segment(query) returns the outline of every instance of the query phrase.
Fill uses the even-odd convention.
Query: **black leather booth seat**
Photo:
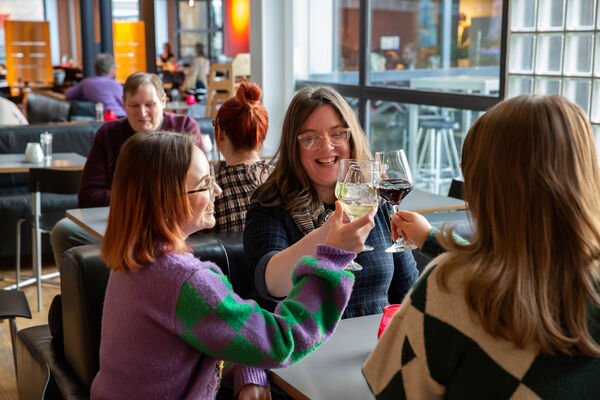
[[[28,142],[39,142],[40,133],[47,131],[53,134],[53,152],[74,152],[86,157],[91,147],[95,133],[102,124],[95,122],[88,123],[76,122],[77,123],[37,124],[22,126],[0,127],[0,154],[23,154]],[[2,227],[0,234],[0,257],[14,256],[16,242],[15,237],[15,228],[17,220],[22,216],[27,214],[31,206],[31,202],[28,190],[28,173],[12,173],[10,174],[0,174],[0,223]],[[60,206],[65,210],[77,207],[76,195],[42,195],[42,211]],[[30,229],[21,229],[21,247],[23,254],[30,254],[31,248]],[[43,235],[43,253],[50,253],[50,247],[46,236]]]
[[[18,390],[20,399],[82,399],[89,398],[89,390],[94,377],[99,367],[99,351],[102,309],[109,271],[101,259],[99,247],[90,245],[74,248],[66,252],[61,271],[61,293],[62,317],[56,318],[52,330],[56,334],[62,330],[63,340],[52,336],[48,324],[24,329],[18,332],[17,341]],[[248,270],[242,244],[242,232],[220,234],[200,234],[187,239],[195,255],[201,259],[215,262],[231,280],[233,288],[240,294],[251,294],[250,279],[246,275]],[[46,364],[49,371],[49,381],[44,393],[43,384],[46,378]]]

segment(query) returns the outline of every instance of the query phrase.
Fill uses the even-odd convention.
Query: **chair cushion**
[[[54,399],[58,398],[69,399],[89,399],[89,391],[79,380],[59,349],[57,349],[47,324],[20,330],[17,335],[17,344],[18,386],[20,399],[40,399],[43,392],[43,382],[45,378],[45,365],[48,365],[51,375],[45,393],[44,399]]]

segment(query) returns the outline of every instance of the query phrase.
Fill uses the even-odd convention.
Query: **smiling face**
[[[133,94],[127,93],[124,100],[124,106],[127,116],[128,121],[135,132],[150,131],[154,131],[158,129],[162,123],[163,115],[163,109],[166,103],[166,95],[161,99],[157,96],[156,89],[152,84],[148,83],[140,86],[138,90]]]
[[[337,180],[339,165],[340,160],[350,158],[350,140],[339,146],[334,146],[327,140],[323,140],[319,149],[315,150],[307,150],[298,144],[300,160],[305,172],[319,194],[322,200],[329,204],[335,201],[334,191]],[[322,105],[313,112],[301,127],[297,135],[309,133],[325,136],[330,132],[337,128],[343,128],[346,126],[332,106],[328,105]]]
[[[221,194],[222,192],[219,186],[211,180],[209,165],[205,155],[200,149],[194,146],[190,168],[187,175],[186,182],[187,191],[195,191],[192,193],[188,193],[189,200],[192,212],[191,218],[182,225],[182,230],[186,236],[203,229],[210,228],[215,225],[214,208],[214,198],[211,199],[210,191],[208,189],[212,183],[215,197]],[[207,190],[196,191],[199,189],[205,189]]]

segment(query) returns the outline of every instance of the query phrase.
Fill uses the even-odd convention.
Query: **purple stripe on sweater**
[[[271,342],[274,336],[275,326],[265,326],[263,317],[253,311],[248,318],[240,330],[240,334],[255,346],[266,354],[270,354]]]
[[[229,294],[229,290],[221,279],[207,268],[202,268],[198,273],[201,277],[201,279],[195,279],[191,282],[198,292],[202,294],[204,299],[212,308],[216,308],[221,301]]]
[[[237,334],[236,330],[232,328],[214,312],[210,312],[191,329],[191,331],[196,338],[201,338],[202,343],[216,353],[219,353]]]

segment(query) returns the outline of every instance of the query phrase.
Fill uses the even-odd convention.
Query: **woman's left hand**
[[[242,400],[271,400],[271,393],[269,388],[267,387],[254,384],[248,384],[243,386],[239,393],[238,399]]]

